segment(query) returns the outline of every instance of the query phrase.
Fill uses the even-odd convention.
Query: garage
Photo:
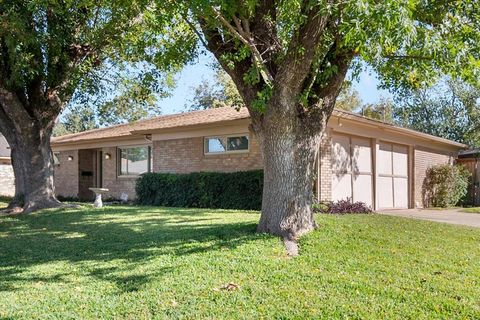
[[[379,209],[404,208],[408,208],[408,146],[384,142],[380,142],[377,157],[378,158],[377,165],[378,175],[377,179],[378,193],[378,205]]]
[[[373,186],[372,153],[371,140],[366,138],[337,134],[332,136],[332,155],[331,159],[332,165],[332,200],[353,199],[354,202],[360,201],[365,203],[369,206],[373,207]]]

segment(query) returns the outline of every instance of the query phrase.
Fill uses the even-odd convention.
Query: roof
[[[10,149],[8,144],[4,136],[0,133],[0,157],[1,159],[10,158]]]
[[[131,123],[118,125],[106,128],[96,129],[52,138],[52,145],[59,145],[83,142],[92,142],[100,140],[109,139],[127,138],[160,131],[167,129],[189,127],[199,125],[212,125],[218,123],[251,118],[246,108],[241,108],[237,110],[231,107],[224,107],[210,109],[156,117]],[[332,116],[344,119],[348,119],[386,128],[396,132],[412,135],[450,145],[460,148],[466,148],[467,146],[457,142],[405,128],[396,126],[382,121],[372,119],[353,113],[335,109]]]
[[[390,129],[392,131],[412,135],[429,140],[431,140],[464,149],[468,147],[467,145],[459,142],[443,138],[425,133],[421,132],[415,130],[394,125],[390,123],[375,119],[368,118],[358,114],[337,109],[333,111],[333,116],[336,116],[340,118],[349,119],[369,124],[371,124]]]
[[[177,128],[195,125],[210,124],[226,121],[242,119],[248,119],[250,116],[246,108],[242,108],[238,111],[231,107],[218,108],[161,116],[156,117],[131,123],[118,125],[106,128],[96,129],[52,138],[52,143],[56,144],[88,141],[109,138],[123,137],[150,131],[172,128]]]
[[[462,158],[466,159],[471,158],[471,159],[475,159],[480,157],[480,149],[474,149],[470,150],[462,151],[459,153],[459,158],[462,159]]]

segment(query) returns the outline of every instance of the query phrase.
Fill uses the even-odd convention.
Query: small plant
[[[451,207],[456,205],[467,195],[471,174],[466,167],[459,165],[453,166],[446,164],[444,165],[437,165],[432,167],[427,170],[427,174],[423,186],[424,205],[428,207]]]
[[[367,205],[363,202],[353,202],[350,198],[345,200],[340,200],[332,202],[324,202],[313,204],[312,208],[314,212],[330,214],[366,214],[373,213],[373,210]]]

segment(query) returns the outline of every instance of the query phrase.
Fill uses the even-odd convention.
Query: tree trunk
[[[19,150],[13,142],[12,144],[10,144],[12,164],[13,169],[14,173],[15,183],[15,193],[13,198],[6,209],[13,212],[19,212],[23,211],[24,202],[25,198],[25,176],[23,171],[23,167],[20,160]]]
[[[25,184],[24,188],[25,192],[24,197],[24,213],[29,213],[39,209],[57,207],[61,204],[56,198],[55,194],[53,177],[54,173],[53,164],[53,158],[50,145],[51,129],[40,128],[38,127],[27,132],[21,138],[23,145],[23,150],[19,153],[20,163],[22,164]]]
[[[281,122],[280,117],[271,120],[267,116],[261,130],[257,130],[263,154],[264,166],[264,185],[261,216],[257,231],[270,233],[280,236],[287,241],[294,241],[300,236],[314,229],[316,225],[311,207],[313,198],[313,185],[316,172],[315,167],[315,161],[319,150],[323,125],[321,120],[315,128],[305,128],[305,124],[296,117],[282,117],[289,119],[297,119],[287,124]]]
[[[62,204],[55,198],[53,175],[53,159],[50,145],[51,129],[40,128],[39,122],[35,121],[32,123],[25,123],[21,131],[16,131],[14,135],[16,139],[7,139],[12,151],[11,155],[15,178],[16,190],[14,198],[9,206],[10,209],[17,211],[16,208],[22,205],[23,213],[29,213],[39,209],[57,207]]]

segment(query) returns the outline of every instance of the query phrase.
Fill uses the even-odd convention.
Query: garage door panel
[[[357,138],[352,138],[352,161],[353,171],[356,172],[371,173],[372,171],[371,143],[369,139]]]
[[[391,175],[392,173],[392,144],[382,143],[383,142],[379,143],[379,149],[377,155],[377,169],[379,174]]]
[[[363,202],[372,208],[372,175],[355,175],[353,182],[353,201],[357,202],[358,201]]]
[[[351,164],[350,151],[350,140],[348,136],[337,135],[332,137],[332,156],[331,160],[332,164],[332,168],[334,172],[347,172],[351,171],[351,167],[350,162]]]
[[[335,201],[347,199],[352,197],[352,178],[351,174],[347,173],[345,174],[333,174],[332,185],[332,200]]]
[[[377,182],[379,192],[378,193],[379,199],[378,197],[378,202],[379,208],[392,208],[394,207],[393,198],[393,187],[392,178],[390,177],[378,177]]]
[[[408,208],[408,179],[406,178],[394,178],[394,207],[397,208]]]
[[[379,175],[377,188],[378,204],[379,208],[408,208],[408,146],[383,142],[379,143],[379,149],[377,165]]]
[[[406,146],[394,145],[393,148],[393,174],[397,176],[405,176],[405,178],[408,174],[408,149]]]

